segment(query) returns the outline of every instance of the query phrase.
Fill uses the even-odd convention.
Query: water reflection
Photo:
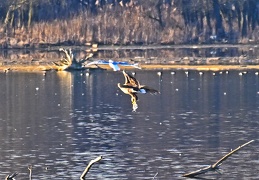
[[[98,61],[103,59],[107,60],[111,59],[113,60],[126,61],[133,60],[140,63],[179,64],[240,64],[244,65],[253,64],[258,64],[259,62],[258,55],[259,57],[259,47],[256,45],[216,45],[216,44],[212,46],[208,45],[198,46],[193,45],[171,46],[146,46],[134,47],[120,47],[100,47],[94,56],[94,59]],[[26,63],[51,64],[52,62],[59,61],[62,57],[62,55],[58,48],[53,47],[52,46],[53,50],[35,49],[20,49],[0,50],[0,63],[3,64]],[[71,47],[77,59],[84,59],[88,54],[86,47]]]
[[[14,171],[19,171],[18,179],[28,179],[28,165],[33,164],[33,176],[37,179],[78,179],[83,171],[88,161],[102,154],[104,158],[101,163],[94,165],[88,175],[88,179],[151,179],[156,175],[157,179],[181,179],[182,174],[199,168],[204,165],[213,163],[230,150],[251,139],[258,139],[259,91],[258,76],[251,70],[239,76],[239,71],[212,72],[184,71],[163,71],[160,76],[157,71],[136,71],[136,78],[141,82],[148,82],[149,86],[158,88],[161,93],[159,96],[141,95],[138,103],[139,107],[137,112],[132,112],[128,97],[121,93],[116,83],[124,81],[121,72],[103,71],[96,70],[89,73],[83,71],[73,72],[22,73],[12,72],[0,75],[1,84],[0,89],[0,145],[0,177],[4,177]],[[259,145],[256,141],[222,164],[223,175],[211,174],[204,176],[209,179],[258,179],[258,157],[257,150]]]

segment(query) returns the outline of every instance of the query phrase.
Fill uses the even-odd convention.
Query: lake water
[[[104,159],[93,165],[86,179],[99,179],[116,180],[187,179],[182,177],[183,174],[213,163],[231,150],[252,139],[256,140],[222,163],[222,175],[213,172],[199,176],[208,179],[259,179],[258,129],[259,125],[259,77],[255,71],[242,72],[238,71],[229,71],[217,72],[205,71],[201,73],[196,71],[164,71],[160,77],[155,70],[145,71],[136,71],[136,77],[142,83],[157,89],[162,93],[158,95],[139,95],[138,108],[136,112],[132,112],[130,96],[124,94],[117,88],[117,83],[124,83],[122,72],[92,70],[89,77],[85,71],[69,72],[54,72],[26,73],[16,72],[0,73],[0,160],[0,176],[2,180],[8,173],[19,172],[17,179],[28,179],[28,165],[33,165],[32,175],[34,179],[78,179],[90,160],[102,155]]]

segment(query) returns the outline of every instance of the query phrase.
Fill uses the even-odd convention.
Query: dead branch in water
[[[222,163],[224,161],[233,154],[238,151],[245,146],[249,144],[255,140],[252,140],[244,144],[233,150],[224,156],[215,163],[204,168],[188,173],[183,175],[183,177],[194,177],[201,174],[204,174],[210,171],[217,171]]]
[[[28,166],[29,174],[29,180],[32,180],[32,165],[30,165]]]
[[[152,179],[153,180],[155,179],[158,174],[158,172],[157,172]]]
[[[10,175],[7,175],[5,179],[6,180],[13,180],[15,179],[13,178],[19,174],[16,172]]]
[[[90,161],[89,163],[80,177],[80,180],[84,180],[86,175],[89,171],[93,164],[100,161],[102,158],[102,156],[100,156]]]
[[[61,48],[58,50],[64,52],[65,56],[58,62],[53,62],[55,65],[59,67],[58,70],[64,70],[71,69],[78,70],[85,69],[84,63],[90,58],[93,56],[93,53],[91,53],[84,58],[85,59],[80,59],[78,60],[76,59],[74,54],[71,49],[65,50],[67,49]]]

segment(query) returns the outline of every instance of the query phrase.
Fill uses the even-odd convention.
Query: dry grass
[[[154,10],[146,10],[137,6],[129,8],[123,8],[119,6],[113,7],[106,7],[96,15],[86,12],[82,12],[78,15],[67,19],[59,20],[55,20],[51,22],[43,22],[33,23],[31,27],[27,30],[22,28],[16,30],[14,35],[8,37],[11,39],[19,39],[21,48],[26,43],[31,42],[35,44],[39,43],[44,44],[56,44],[66,42],[70,42],[70,45],[85,45],[86,42],[96,42],[102,44],[150,44],[162,42],[165,43],[179,43],[183,41],[185,32],[179,27],[184,27],[183,21],[178,11],[173,12],[173,13],[165,11],[166,24],[166,26],[162,29],[157,21],[149,17],[150,16],[156,17],[156,14],[152,14]],[[11,48],[15,45],[8,42],[7,43]],[[197,34],[195,31],[193,35]]]
[[[89,42],[94,42],[100,44],[118,45],[141,44],[170,44],[193,43],[206,43],[210,42],[210,36],[216,33],[216,21],[214,18],[208,19],[205,15],[197,17],[196,21],[186,23],[180,7],[164,5],[161,7],[162,27],[158,19],[159,15],[155,6],[144,6],[138,5],[130,7],[112,6],[104,6],[98,10],[98,13],[94,14],[89,11],[82,11],[77,13],[69,18],[61,19],[56,19],[47,22],[43,21],[34,22],[28,29],[23,27],[17,28],[10,27],[7,34],[0,32],[1,36],[0,43],[3,47],[36,47],[43,44],[76,45],[85,45]],[[224,16],[222,23],[227,36],[230,36],[235,43],[245,43],[258,41],[259,37],[259,27],[252,29],[248,27],[248,32],[247,36],[242,37],[241,31],[242,21],[239,28],[237,18],[227,19],[230,17]],[[211,9],[213,7],[207,6]]]

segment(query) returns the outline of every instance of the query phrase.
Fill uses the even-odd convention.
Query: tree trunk
[[[216,34],[219,39],[225,38],[224,37],[225,33],[223,25],[222,15],[221,14],[220,5],[218,0],[213,0],[213,6],[215,18],[216,22],[215,27]]]
[[[30,0],[29,8],[28,17],[28,25],[27,23],[28,30],[31,25],[33,13],[33,4],[32,0]]]
[[[10,7],[9,8],[6,14],[4,22],[4,28],[6,28],[9,23],[10,18],[11,14],[12,12],[13,14],[13,12]]]

